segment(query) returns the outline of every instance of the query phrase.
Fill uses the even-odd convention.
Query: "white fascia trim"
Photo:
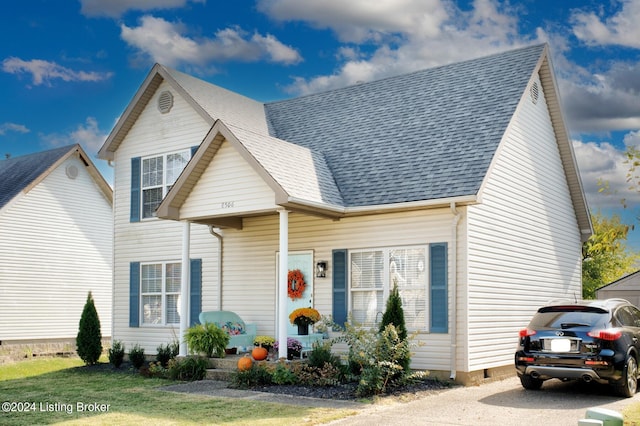
[[[411,210],[425,208],[443,207],[444,206],[449,207],[453,202],[457,205],[474,204],[479,202],[477,195],[464,196],[408,202],[351,207],[346,207],[318,202],[311,201],[294,197],[288,197],[287,202],[291,204],[295,204],[329,212],[340,216],[359,215],[370,213],[399,210]]]

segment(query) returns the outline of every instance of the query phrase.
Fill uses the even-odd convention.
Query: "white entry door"
[[[313,307],[313,288],[314,278],[313,255],[313,251],[296,251],[289,252],[288,261],[288,271],[301,270],[305,284],[305,288],[301,298],[292,299],[288,296],[286,310],[287,318],[292,311],[298,308],[305,307]],[[297,335],[297,326],[288,322],[288,335]],[[279,255],[277,259],[276,271],[279,271]]]

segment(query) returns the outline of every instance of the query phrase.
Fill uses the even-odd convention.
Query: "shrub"
[[[190,381],[201,380],[205,378],[208,365],[207,359],[199,357],[188,357],[180,359],[173,358],[168,363],[168,375],[172,380]]]
[[[211,358],[214,354],[218,357],[224,357],[225,353],[225,349],[229,342],[229,335],[214,323],[206,323],[204,324],[197,324],[189,328],[185,334],[185,339],[191,353],[202,353]]]
[[[123,361],[125,353],[125,345],[120,341],[116,340],[112,342],[112,346],[108,351],[108,355],[109,361],[114,367],[119,368]]]
[[[387,392],[388,389],[402,384],[405,371],[402,362],[409,357],[409,349],[407,340],[401,340],[394,326],[390,324],[378,335],[370,363],[364,363],[356,392],[357,396],[364,396],[375,395]]]
[[[100,322],[91,292],[89,292],[80,320],[79,329],[76,340],[77,350],[78,356],[88,365],[96,364],[102,352],[102,338],[100,328]]]
[[[304,365],[298,370],[294,371],[300,383],[307,386],[337,386],[345,382],[345,376],[342,369],[329,363],[325,363],[322,367]]]
[[[254,364],[251,369],[243,370],[238,370],[232,375],[231,379],[232,387],[241,388],[249,388],[262,385],[268,385],[273,383],[272,377],[272,373],[269,368],[262,364]]]
[[[156,360],[162,367],[166,368],[169,361],[177,356],[179,352],[179,346],[178,342],[174,341],[174,342],[167,344],[166,346],[162,344],[157,347],[157,351]]]
[[[330,342],[323,342],[319,343],[315,343],[308,357],[308,365],[314,367],[323,368],[325,364],[329,364],[339,369],[343,367],[339,357],[331,352],[331,346]]]
[[[346,343],[349,348],[348,356],[349,372],[358,378],[358,387],[355,393],[359,396],[370,396],[386,392],[391,388],[402,383],[407,373],[402,362],[410,358],[409,339],[401,340],[394,325],[388,324],[381,333],[373,329],[368,330],[355,325],[350,321],[345,324],[344,329],[334,323],[328,324],[335,330],[342,331],[341,335],[332,341]]]
[[[143,365],[145,362],[144,348],[141,348],[137,343],[130,352],[129,355],[129,359],[132,364],[136,369],[140,369]]]
[[[284,362],[278,362],[277,366],[272,374],[272,380],[274,384],[281,385],[286,385],[295,384],[299,382],[297,375],[292,371],[288,367]]]

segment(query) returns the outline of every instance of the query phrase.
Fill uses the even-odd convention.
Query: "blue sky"
[[[15,156],[80,142],[109,182],[114,177],[110,168],[95,155],[155,61],[264,102],[330,89],[485,55],[536,43],[550,43],[566,123],[570,132],[591,211],[618,212],[629,223],[638,224],[640,193],[628,190],[623,153],[626,146],[640,146],[640,24],[640,0],[527,0],[515,1],[473,0],[253,0],[218,1],[208,0],[22,0],[5,3],[0,20],[0,91],[5,99],[0,105],[0,154]],[[614,195],[598,193],[598,179],[608,181]],[[640,251],[640,229],[633,232],[628,244]],[[619,199],[626,198],[628,207],[622,210]]]

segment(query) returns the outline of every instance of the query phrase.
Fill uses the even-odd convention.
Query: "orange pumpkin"
[[[248,354],[239,359],[237,364],[238,370],[243,371],[248,370],[252,368],[253,362],[250,356]]]
[[[255,347],[252,351],[252,356],[256,361],[260,361],[265,360],[268,356],[268,352],[265,348],[261,347]]]

